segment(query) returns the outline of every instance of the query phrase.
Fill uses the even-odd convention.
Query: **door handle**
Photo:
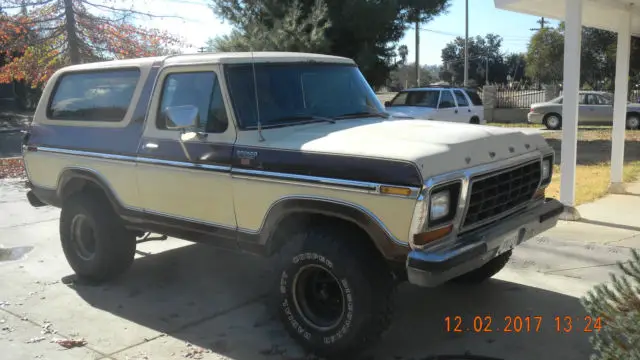
[[[468,112],[471,113],[471,109],[468,109]]]
[[[156,149],[158,148],[158,144],[156,143],[145,143],[143,146],[144,148],[149,149]]]

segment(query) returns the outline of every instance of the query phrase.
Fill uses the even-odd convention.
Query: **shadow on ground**
[[[219,251],[208,246],[194,244],[139,258],[126,276],[109,285],[95,286],[72,283],[68,286],[93,307],[170,336],[147,339],[136,346],[109,355],[119,360],[141,351],[152,354],[182,346],[187,342],[236,359],[310,359],[294,344],[267,309],[265,295],[274,280],[269,261],[248,256]],[[470,287],[448,286],[437,289],[426,289],[403,285],[399,289],[393,326],[382,341],[363,355],[364,359],[425,359],[437,354],[469,354],[489,356],[499,359],[518,360],[553,358],[572,359],[587,359],[590,349],[581,306],[577,298],[536,288],[499,280],[491,280],[483,285]],[[572,328],[562,322],[559,332],[554,316],[572,317]],[[446,317],[451,317],[451,330],[447,330]],[[510,325],[512,332],[506,333],[504,328]],[[524,321],[513,321],[517,316]],[[457,327],[461,333],[452,331]]]
[[[598,164],[611,161],[611,141],[607,140],[578,140],[577,149],[577,164],[582,165],[587,165]],[[640,141],[634,140],[627,140],[625,143],[625,162],[636,161],[640,161]],[[561,159],[561,139],[547,138],[548,144],[554,148],[556,154],[555,159],[555,163],[559,166]]]

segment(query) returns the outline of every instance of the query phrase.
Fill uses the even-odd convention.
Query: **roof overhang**
[[[613,31],[617,31],[620,17],[626,12],[631,12],[632,16],[632,34],[640,36],[640,0],[582,0],[583,4],[583,26],[596,28]],[[553,19],[564,21],[566,12],[564,0],[494,0],[495,7],[501,9]]]

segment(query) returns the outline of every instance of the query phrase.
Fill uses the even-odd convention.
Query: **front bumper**
[[[561,202],[554,199],[547,199],[536,206],[487,226],[462,235],[451,247],[435,251],[423,250],[414,250],[409,253],[406,264],[407,275],[409,282],[415,285],[427,287],[434,287],[456,277],[478,268],[497,256],[501,246],[506,241],[515,239],[515,246],[555,226],[564,208]]]
[[[542,124],[543,114],[533,112],[529,112],[527,115],[527,122],[533,124]]]

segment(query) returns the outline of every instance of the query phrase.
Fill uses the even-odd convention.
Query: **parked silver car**
[[[579,124],[613,123],[613,93],[594,91],[579,91]],[[527,122],[532,123],[544,124],[548,129],[554,130],[562,128],[562,103],[563,97],[561,96],[550,101],[541,103],[532,103]],[[636,129],[640,128],[640,104],[629,102],[627,106],[627,116],[626,125],[627,129]]]

